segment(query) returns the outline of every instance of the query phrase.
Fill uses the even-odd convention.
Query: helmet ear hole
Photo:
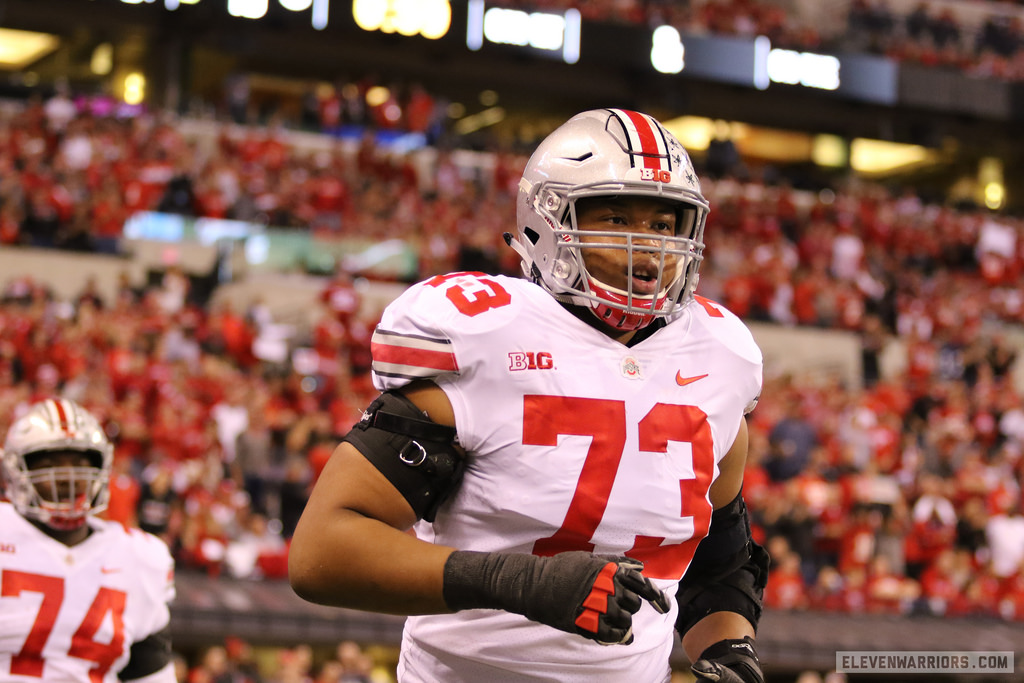
[[[523,233],[530,242],[535,245],[537,244],[540,238],[539,234],[528,226],[523,226]]]

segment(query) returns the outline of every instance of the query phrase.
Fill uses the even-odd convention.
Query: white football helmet
[[[622,331],[635,330],[677,310],[694,295],[704,246],[702,239],[708,208],[691,161],[681,143],[656,120],[647,114],[619,109],[601,109],[579,113],[555,130],[538,146],[527,165],[520,183],[517,205],[518,238],[505,238],[521,256],[523,273],[562,302],[588,307],[600,320]],[[678,203],[680,228],[675,236],[639,237],[629,232],[587,232],[589,238],[607,238],[608,242],[587,241],[586,249],[623,249],[633,254],[654,254],[660,262],[654,295],[634,292],[630,283],[625,291],[598,280],[586,271],[576,217],[576,203],[580,198],[596,196],[638,196],[653,197]],[[676,266],[665,272],[666,256],[675,256]],[[631,270],[626,281],[633,282]]]
[[[34,404],[27,413],[15,421],[8,431],[0,459],[7,498],[22,516],[39,521],[56,530],[71,530],[85,525],[86,517],[105,510],[109,499],[109,485],[113,456],[113,448],[97,419],[74,401],[54,397]],[[94,466],[30,468],[32,455],[57,451],[75,451],[93,455]]]

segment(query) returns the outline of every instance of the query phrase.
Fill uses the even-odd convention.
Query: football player
[[[767,554],[752,540],[741,488],[747,445],[746,417],[761,393],[762,355],[747,328],[733,313],[695,294],[708,206],[688,154],[672,134],[650,115],[617,108],[579,113],[548,136],[533,153],[519,185],[516,234],[504,238],[521,256],[524,279],[464,272],[435,276],[408,289],[387,308],[373,336],[373,378],[381,393],[332,456],[312,493],[290,548],[290,581],[297,594],[316,603],[407,615],[398,673],[401,682],[668,681],[676,631],[699,680],[758,683],[764,680],[753,642],[767,573]]]
[[[6,502],[0,502],[0,680],[22,683],[52,681],[111,683],[119,680],[140,683],[176,683],[169,631],[169,603],[174,598],[173,561],[165,543],[150,534],[95,517],[107,507],[113,449],[97,419],[74,401],[54,397],[36,403],[10,426],[0,456]]]

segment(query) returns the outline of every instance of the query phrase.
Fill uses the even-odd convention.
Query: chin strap
[[[525,249],[519,241],[509,232],[504,232],[502,236],[507,245],[511,247],[520,255],[524,262],[530,262],[532,265],[532,260],[527,253]]]

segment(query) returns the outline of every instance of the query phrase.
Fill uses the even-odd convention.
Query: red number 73
[[[581,435],[593,437],[571,501],[561,526],[552,536],[535,541],[533,553],[544,557],[571,550],[593,551],[595,547],[591,540],[603,517],[626,443],[626,410],[623,401],[585,398],[527,395],[524,404],[524,445],[556,446],[558,435]],[[681,543],[662,545],[664,538],[637,535],[627,555],[645,563],[644,574],[651,578],[679,580],[686,570],[700,541],[706,534],[710,523],[711,507],[706,498],[712,480],[714,464],[713,441],[706,414],[695,406],[657,403],[638,424],[639,450],[654,457],[668,452],[668,441],[691,443],[694,477],[680,480],[680,517],[692,517],[694,532],[691,538]]]

